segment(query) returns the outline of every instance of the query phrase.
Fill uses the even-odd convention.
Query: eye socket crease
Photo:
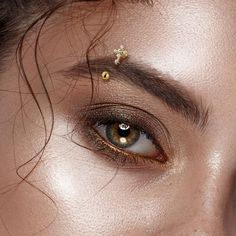
[[[112,79],[113,80],[121,81],[140,88],[159,99],[170,108],[181,115],[193,125],[198,127],[200,131],[204,132],[208,123],[209,117],[209,107],[205,106],[201,98],[196,99],[187,89],[168,75],[161,72],[141,62],[133,61],[129,58],[126,62],[118,66],[114,64],[114,57],[106,57],[102,58],[92,59],[88,62],[81,62],[77,63],[68,69],[61,71],[64,75],[70,76],[74,79],[79,79],[83,75],[87,75],[90,70],[91,75],[105,70],[113,74]],[[85,78],[92,79],[89,77],[82,77]]]

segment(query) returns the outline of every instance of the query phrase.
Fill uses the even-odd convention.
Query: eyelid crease
[[[152,114],[142,109],[132,106],[124,104],[108,103],[98,103],[96,104],[89,105],[79,109],[78,113],[82,116],[83,121],[80,123],[85,124],[85,127],[92,127],[100,122],[102,123],[111,122],[111,121],[129,123],[133,127],[140,130],[143,130],[148,133],[153,140],[155,145],[162,154],[166,157],[173,154],[172,149],[171,141],[171,137],[169,132],[167,128],[162,121]],[[165,146],[165,150],[163,149],[163,145]]]
[[[148,157],[139,155],[140,154],[129,153],[121,149],[110,144],[94,130],[93,126],[99,122],[104,123],[104,118],[111,121],[114,118],[111,114],[111,110],[116,114],[118,114],[116,118],[120,120],[120,114],[122,109],[126,110],[122,113],[126,113],[127,117],[128,117],[129,112],[127,111],[128,107],[131,110],[136,109],[132,111],[137,113],[137,109],[142,110],[141,109],[130,106],[121,107],[120,104],[109,104],[107,103],[103,104],[99,104],[89,105],[89,108],[85,106],[84,112],[87,114],[83,121],[79,125],[83,130],[81,134],[85,133],[86,140],[90,140],[88,142],[94,144],[96,150],[100,153],[104,154],[111,159],[113,159],[108,155],[113,156],[117,156],[120,162],[126,165],[126,161],[137,165],[139,165],[141,160],[142,162],[151,161],[149,163],[156,162],[164,166],[170,165],[169,159],[161,145],[159,140],[155,139],[155,144],[159,152],[160,150],[160,156],[156,157],[157,158],[152,157]],[[150,130],[156,129],[156,135],[157,137],[164,135],[164,131],[165,132],[169,133],[166,127],[159,127],[153,124],[152,128],[148,128],[144,124],[144,120],[155,119],[159,124],[161,126],[162,123],[153,115],[145,111],[144,112],[143,116],[149,116],[149,119],[140,119],[141,115],[136,116],[137,119],[132,119],[135,117],[130,117],[130,120],[135,120],[132,122],[138,123],[142,123],[138,129],[144,128],[148,133]],[[162,134],[157,130],[164,129]],[[114,108],[118,106],[120,108]],[[81,112],[81,108],[79,112]],[[169,143],[169,141],[165,140]],[[162,139],[163,142],[163,136]]]
[[[89,64],[83,62],[76,64],[67,70],[62,71],[63,74],[70,76],[73,78],[78,79],[80,76],[88,74],[89,71],[100,74],[104,70],[108,71],[113,74],[112,79],[118,80],[122,80],[123,82],[131,84],[132,86],[136,86],[157,97],[163,102],[176,112],[182,115],[186,120],[190,121],[193,125],[198,127],[201,132],[205,132],[208,123],[209,117],[209,108],[205,106],[201,98],[196,101],[195,97],[176,81],[172,79],[167,75],[162,73],[143,63],[139,62],[132,62],[129,57],[126,62],[118,66],[117,66],[112,62],[114,61],[112,57],[106,57],[104,58],[100,58],[89,61]],[[93,76],[92,79],[96,79]]]
[[[81,113],[86,115],[86,114],[89,110],[92,111],[98,110],[102,108],[105,109],[110,108],[114,109],[116,108],[119,110],[129,110],[135,112],[137,112],[134,110],[138,110],[149,116],[163,127],[166,135],[166,137],[170,142],[171,137],[169,132],[164,123],[153,114],[150,113],[139,107],[140,108],[134,107],[136,106],[129,105],[122,103],[112,103],[104,102],[102,103],[96,103],[87,105],[80,109],[79,108],[79,112],[83,112]]]

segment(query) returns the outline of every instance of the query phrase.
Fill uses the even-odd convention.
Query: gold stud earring
[[[102,79],[102,80],[107,81],[111,78],[110,77],[109,72],[105,71],[104,72],[103,71],[101,75]]]
[[[128,57],[128,52],[124,47],[122,44],[119,49],[115,49],[114,51],[115,57],[116,55],[116,60],[113,62],[117,65],[121,64],[122,61]]]

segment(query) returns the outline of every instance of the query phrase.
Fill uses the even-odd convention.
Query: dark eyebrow
[[[150,66],[143,63],[137,62],[133,62],[129,59],[123,62],[117,66],[114,62],[114,58],[108,57],[104,57],[106,58],[94,59],[89,60],[89,63],[84,62],[80,62],[71,67],[69,70],[64,71],[68,75],[79,77],[80,76],[88,74],[89,70],[93,79],[94,79],[93,73],[96,73],[100,76],[103,71],[109,71],[112,80],[122,80],[122,82],[128,83],[134,86],[138,87],[155,96],[158,98],[172,109],[197,126],[202,130],[205,128],[208,122],[209,109],[203,106],[203,103],[201,98],[196,99],[189,91],[168,75],[162,73],[158,71]]]

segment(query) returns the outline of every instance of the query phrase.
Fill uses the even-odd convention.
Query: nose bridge
[[[182,214],[186,211],[190,211],[183,217],[181,222],[176,221],[167,231],[156,235],[165,235],[186,236],[190,235],[203,236],[232,236],[236,235],[236,218],[235,203],[233,202],[236,176],[236,147],[235,142],[236,134],[236,130],[231,128],[235,121],[235,112],[229,109],[233,110],[233,106],[227,107],[229,111],[219,106],[218,116],[213,118],[213,123],[209,129],[206,139],[203,138],[205,142],[201,147],[203,147],[196,156],[187,165],[188,170],[185,176],[188,188],[184,189],[186,196],[182,204],[183,209]],[[192,197],[192,198],[188,203],[188,198]],[[221,115],[221,112],[226,113]],[[225,114],[231,114],[226,116]]]
[[[194,193],[189,193],[193,196],[187,207],[183,207],[183,215],[185,211],[187,212],[186,217],[182,218],[181,222],[178,220],[166,230],[160,232],[156,235],[187,236],[191,235],[195,236],[226,236],[230,235],[227,227],[225,223],[228,218],[228,205],[230,197],[230,191],[227,187],[222,184],[229,180],[226,176],[224,177],[214,174],[213,177],[211,172],[207,172],[201,179],[198,179],[198,183],[194,189]]]
[[[205,174],[200,181],[201,183],[198,188],[200,207],[202,208],[202,212],[205,216],[209,216],[211,218],[215,217],[216,218],[223,217],[228,202],[230,197],[231,184],[232,184],[231,174],[229,171],[229,169],[220,162],[216,160],[213,166],[210,160],[207,166]]]
[[[189,224],[187,227],[189,231],[189,235],[207,235],[222,236],[227,235],[227,229],[225,225],[225,222],[227,218],[228,199],[228,191],[222,192],[224,191],[218,191],[217,186],[205,188],[204,192],[201,193],[200,198],[199,204],[196,208],[195,213],[189,220]]]
[[[211,158],[213,159],[209,158],[203,163],[202,168],[205,169],[201,172],[203,173],[196,183],[196,187],[194,195],[193,204],[196,203],[194,210],[189,218],[189,222],[186,222],[185,227],[189,233],[184,235],[208,235],[221,236],[228,235],[228,226],[227,222],[229,217],[229,209],[232,203],[232,199],[233,179],[234,168],[230,165],[225,164],[225,160],[230,157],[226,157],[227,154],[216,154]]]
[[[186,236],[228,236],[235,235],[236,229],[235,225],[230,220],[232,215],[230,210],[232,205],[233,188],[234,184],[233,182],[234,178],[232,169],[223,164],[221,161],[223,158],[222,154],[214,157],[222,158],[219,160],[215,160],[214,165],[209,160],[202,162],[192,163],[195,168],[188,168],[187,175],[184,179],[186,186],[180,190],[180,195],[177,197],[182,200],[178,201],[178,206],[173,207],[173,209],[178,208],[178,215],[175,216],[173,222],[160,231],[157,231],[155,235]],[[234,232],[232,235],[232,228],[235,228]]]

